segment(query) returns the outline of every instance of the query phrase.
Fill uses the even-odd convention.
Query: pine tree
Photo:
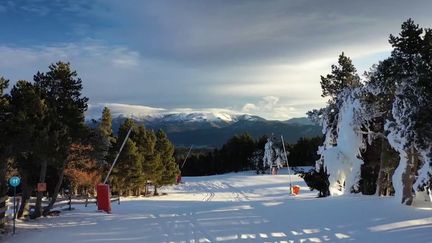
[[[393,48],[391,56],[392,64],[392,79],[395,83],[395,97],[392,108],[393,120],[385,125],[389,133],[390,142],[395,149],[399,152],[401,159],[398,167],[393,178],[396,192],[402,203],[409,205],[413,202],[414,195],[413,190],[417,190],[414,185],[419,168],[423,168],[420,174],[420,179],[424,181],[430,172],[429,160],[431,160],[430,151],[432,140],[432,132],[430,132],[430,115],[424,115],[430,110],[431,94],[432,70],[430,64],[430,55],[432,47],[430,44],[430,30],[426,30],[426,34],[423,37],[423,30],[410,19],[403,23],[401,32],[398,37],[391,35],[389,41]]]
[[[101,166],[108,166],[107,161],[113,159],[113,155],[116,151],[113,150],[113,146],[116,141],[112,129],[112,119],[110,111],[106,106],[103,110],[101,119],[99,124],[94,128],[90,128],[90,135],[89,139],[93,147],[93,151],[92,156],[98,161]]]
[[[343,95],[353,89],[361,86],[360,79],[354,66],[351,59],[342,52],[338,59],[338,65],[331,65],[331,73],[321,77],[322,97],[329,97],[328,104],[326,108],[320,112],[316,111],[315,113],[322,113],[324,121],[323,125],[327,131],[327,143],[331,146],[336,146],[337,133],[336,126],[338,122],[338,118],[339,110],[341,107],[343,99]]]
[[[222,169],[221,173],[234,171],[237,172],[243,170],[250,169],[256,166],[249,164],[249,158],[253,152],[255,148],[255,144],[250,134],[246,133],[242,133],[244,134],[236,135],[229,139],[226,144],[224,144],[219,153]]]
[[[102,134],[106,137],[112,136],[113,131],[112,130],[112,118],[111,113],[108,107],[104,107],[103,112],[102,110],[102,115],[100,123],[99,128]]]
[[[333,100],[337,99],[340,93],[341,93],[347,88],[351,89],[357,87],[361,86],[360,79],[357,73],[356,69],[352,63],[352,60],[348,57],[342,52],[342,53],[339,57],[337,65],[332,65],[331,68],[332,69],[331,74],[327,74],[325,77],[321,76],[322,97],[329,97]]]
[[[37,87],[26,81],[18,81],[11,91],[9,102],[11,111],[6,128],[9,134],[9,142],[13,148],[13,155],[16,162],[15,164],[22,178],[22,186],[23,192],[20,209],[17,216],[21,216],[24,208],[37,181],[37,171],[35,168],[42,166],[41,161],[47,158],[50,154],[56,152],[49,144],[49,137],[48,108],[41,96]]]
[[[343,52],[338,59],[338,64],[331,67],[332,70],[330,74],[321,77],[322,97],[329,97],[328,106],[321,110],[316,110],[308,113],[309,117],[319,118],[324,128],[325,139],[322,147],[320,147],[319,152],[321,155],[321,159],[317,161],[315,168],[318,170],[316,175],[320,175],[324,173],[320,169],[326,167],[323,153],[328,149],[332,147],[337,147],[338,133],[338,126],[340,118],[340,110],[347,99],[352,99],[353,91],[362,86],[360,79],[354,66],[350,58],[348,58]],[[329,176],[325,176],[319,180],[327,182],[322,185],[331,185],[328,181]],[[323,195],[327,195],[328,189],[324,189],[319,192]]]
[[[174,157],[174,146],[169,140],[166,134],[162,130],[158,130],[156,134],[156,144],[155,151],[159,154],[163,167],[163,171],[161,177],[156,182],[156,186],[161,186],[173,184],[176,182],[177,175],[179,175],[179,169]]]
[[[265,172],[265,170],[262,161],[263,161],[264,151],[261,149],[257,149],[259,150],[255,150],[249,158],[249,163],[255,165],[256,174],[264,174]]]
[[[387,138],[385,134],[385,127],[386,121],[392,119],[392,109],[395,93],[396,84],[393,77],[394,61],[392,58],[388,58],[371,67],[370,71],[365,73],[366,81],[363,97],[362,96],[364,122],[370,138],[367,145],[365,155],[367,157],[374,151],[379,151],[378,160],[378,169],[375,194],[387,196],[393,192],[391,177],[396,167],[393,162],[396,158],[395,151],[391,149]],[[366,158],[365,166],[373,167],[374,162]],[[373,180],[373,178],[365,178],[366,173],[361,172],[363,180]],[[375,148],[372,146],[379,146],[379,148]]]
[[[155,150],[156,142],[156,137],[153,131],[147,129],[143,126],[138,126],[136,133],[132,134],[132,139],[136,142],[138,150],[142,155],[142,162],[141,160],[143,178],[144,192],[145,196],[148,193],[147,182],[152,181],[159,179],[162,168],[159,157]]]
[[[50,146],[55,148],[55,153],[53,153],[49,161],[51,166],[58,171],[58,180],[53,193],[51,201],[44,211],[45,214],[51,209],[54,204],[63,181],[64,172],[67,164],[70,146],[82,138],[86,132],[86,128],[84,122],[84,113],[87,109],[87,104],[88,98],[81,96],[82,86],[82,80],[76,76],[78,72],[71,70],[70,63],[58,62],[49,66],[49,71],[45,73],[38,72],[34,77],[35,86],[37,87],[48,108],[48,112],[50,129]],[[42,162],[40,178],[40,182],[45,182],[46,170],[48,162],[45,158]],[[35,212],[35,216],[39,216],[41,211],[41,202],[42,194],[38,193]]]
[[[163,172],[163,165],[161,155],[157,150],[156,147],[157,142],[157,138],[154,132],[150,130],[143,129],[142,135],[143,134],[145,138],[143,145],[143,148],[147,147],[149,149],[144,152],[143,170],[146,181],[150,181],[154,186],[153,195],[158,195],[157,191],[158,183],[161,179]],[[148,190],[146,187],[146,194]]]
[[[144,183],[143,166],[142,168],[143,155],[140,151],[139,146],[134,138],[138,132],[138,129],[135,123],[132,119],[126,119],[120,127],[117,142],[114,147],[117,152],[126,137],[128,130],[132,129],[131,134],[126,143],[121,153],[113,170],[111,181],[114,190],[116,190],[121,194],[126,191],[129,196],[133,192],[139,191],[140,186]]]
[[[8,148],[7,140],[8,137],[6,127],[7,117],[9,113],[9,109],[8,98],[4,92],[7,88],[10,81],[0,76],[0,137],[2,138],[0,141],[0,199],[7,195],[7,180],[6,176],[7,170],[7,161],[10,153],[7,152]],[[5,212],[0,213],[0,219],[5,218]],[[0,209],[6,206],[5,202],[0,203]],[[4,221],[0,221],[0,229],[4,227]]]
[[[121,191],[125,190],[129,191],[128,195],[134,194],[143,183],[142,168],[142,156],[139,152],[136,145],[132,140],[128,139],[121,154],[120,154],[117,166],[118,174],[120,183],[119,187]]]
[[[104,107],[102,114],[101,120],[100,122],[99,129],[105,141],[106,140],[109,145],[110,147],[115,141],[115,140],[112,129],[112,118],[111,113],[108,107]]]
[[[323,137],[305,138],[301,137],[289,150],[290,152],[288,158],[291,166],[295,167],[296,166],[314,166],[316,161],[319,159],[319,155],[317,154],[318,148],[323,142]]]

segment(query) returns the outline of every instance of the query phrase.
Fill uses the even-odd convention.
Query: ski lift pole
[[[123,148],[132,130],[132,127],[131,127],[128,132],[120,148],[118,154],[117,152],[116,158],[115,158],[113,163],[105,179],[103,184],[106,184],[109,177],[112,171],[112,170],[116,163]]]
[[[191,145],[189,150],[187,154],[183,163],[182,164],[181,168],[179,169],[182,169],[183,168],[190,153],[193,146],[194,145]]]
[[[289,176],[290,190],[290,194],[292,194],[292,184],[291,173],[288,160],[287,155],[286,148],[285,150],[285,145],[283,137],[283,135],[281,135],[282,145],[283,145],[284,153],[287,165]]]

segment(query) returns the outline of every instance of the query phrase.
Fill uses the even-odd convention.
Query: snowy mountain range
[[[321,127],[314,124],[306,118],[296,118],[285,121],[281,121],[267,120],[261,117],[247,114],[235,114],[227,112],[199,112],[161,113],[157,112],[143,115],[132,114],[126,115],[120,114],[113,118],[113,130],[116,132],[121,123],[127,118],[133,118],[138,124],[142,124],[151,129],[163,129],[176,146],[188,146],[192,144],[195,146],[210,147],[219,147],[225,143],[228,139],[237,134],[247,132],[255,138],[265,135],[269,135],[274,134],[278,136],[282,134],[287,142],[294,143],[301,137],[311,137],[321,135]]]

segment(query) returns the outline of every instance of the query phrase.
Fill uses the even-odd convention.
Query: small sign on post
[[[20,177],[16,176],[14,176],[9,179],[9,183],[14,189],[13,205],[14,209],[13,222],[13,234],[15,234],[15,224],[17,208],[16,201],[16,187],[20,184],[21,180]]]
[[[40,192],[45,192],[46,190],[46,183],[38,183],[37,186],[37,191]]]

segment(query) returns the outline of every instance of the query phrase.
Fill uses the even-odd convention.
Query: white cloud
[[[279,97],[271,96],[266,96],[261,98],[257,103],[258,104],[248,103],[242,107],[241,112],[252,114],[257,114],[261,116],[265,117],[269,119],[282,120],[286,120],[295,117],[301,117],[306,115],[293,106],[288,104],[284,104],[280,103]]]
[[[187,108],[174,108],[170,109],[153,107],[140,105],[123,104],[115,103],[99,103],[95,104],[89,104],[88,110],[85,116],[89,119],[97,119],[101,117],[102,111],[104,107],[108,107],[110,110],[113,117],[116,117],[121,115],[125,116],[140,117],[151,116],[155,116],[169,114],[188,114],[193,113],[212,114],[219,117],[229,117],[229,115],[244,114],[244,112],[234,110],[227,108],[205,108],[201,109]]]
[[[122,115],[131,116],[129,115],[138,116],[142,116],[162,113],[166,112],[166,109],[139,105],[122,104],[114,103],[100,103],[96,104],[89,104],[87,113],[87,117],[90,118],[96,119],[100,117],[102,113],[103,107],[108,107],[113,117],[118,117],[116,116]]]
[[[203,108],[199,109],[195,108],[165,108],[126,104],[114,103],[104,103],[90,104],[86,115],[87,118],[96,119],[100,118],[103,108],[108,106],[114,118],[120,115],[138,117],[153,116],[169,114],[188,114],[193,113],[212,114],[221,117],[226,117],[230,115],[248,114],[257,115],[268,119],[281,120],[286,120],[295,117],[302,117],[306,115],[298,111],[296,107],[285,104],[279,103],[279,97],[267,96],[259,100],[257,104],[249,103],[245,104],[241,109],[227,108]]]
[[[248,65],[232,68],[202,68],[198,69],[175,65],[155,59],[146,59],[136,51],[122,46],[108,46],[96,41],[89,41],[80,43],[69,43],[51,46],[42,46],[30,48],[20,48],[5,46],[0,46],[0,64],[2,75],[15,81],[21,79],[30,79],[39,70],[44,72],[49,64],[58,60],[70,61],[73,67],[83,80],[85,95],[90,98],[90,102],[95,103],[142,104],[163,107],[171,107],[170,112],[188,112],[188,109],[173,109],[180,107],[191,107],[196,111],[203,107],[225,107],[234,112],[240,111],[261,116],[270,119],[285,119],[302,116],[310,109],[320,107],[325,104],[325,100],[320,97],[321,89],[319,82],[319,75],[329,72],[330,66],[337,59],[337,55],[332,58],[313,59],[309,62],[257,65]],[[359,50],[357,55],[366,55]]]
[[[241,110],[242,111],[246,113],[253,113],[257,111],[258,109],[258,107],[254,104],[250,103],[246,103]]]
[[[49,34],[59,34],[58,40],[79,40],[72,43],[60,43],[43,46],[19,46],[18,41],[8,46],[0,44],[0,74],[14,81],[21,79],[31,79],[38,70],[45,71],[49,64],[58,60],[70,61],[83,81],[85,95],[89,97],[91,103],[140,104],[176,112],[206,110],[205,107],[224,107],[222,111],[240,111],[258,115],[271,119],[285,119],[304,115],[306,111],[325,105],[325,100],[321,97],[320,76],[330,72],[330,65],[337,61],[337,56],[343,51],[352,58],[361,73],[389,51],[388,34],[398,32],[402,21],[411,16],[420,24],[427,27],[431,19],[429,12],[431,4],[430,0],[422,0],[415,6],[407,1],[387,1],[374,2],[372,9],[367,1],[331,1],[320,4],[313,1],[254,1],[222,2],[180,1],[172,2],[131,0],[126,3],[115,0],[98,1],[55,1],[61,11],[57,13],[66,24],[70,24],[73,28],[49,29]],[[36,3],[17,5],[9,1],[5,5],[8,10],[24,7],[29,16]],[[137,108],[116,106],[118,110],[125,109],[139,112],[146,111]],[[45,5],[49,7],[42,12],[53,11],[52,5]],[[177,107],[191,107],[182,109]]]

